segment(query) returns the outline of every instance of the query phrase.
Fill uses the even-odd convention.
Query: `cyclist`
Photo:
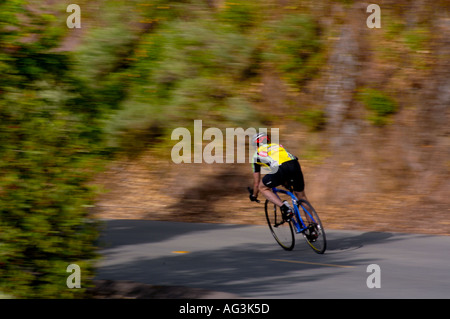
[[[264,195],[264,197],[274,204],[280,207],[284,218],[289,221],[293,214],[292,210],[289,206],[287,201],[282,202],[278,196],[271,189],[280,185],[287,187],[293,186],[294,193],[298,199],[302,199],[307,200],[304,188],[305,188],[303,174],[297,157],[288,152],[282,145],[271,143],[266,133],[262,132],[253,136],[252,143],[257,149],[253,157],[252,169],[253,167],[253,191],[250,195],[250,201],[256,201],[259,191]],[[269,168],[270,172],[263,177],[261,182],[261,167]]]

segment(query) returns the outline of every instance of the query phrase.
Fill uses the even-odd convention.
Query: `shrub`
[[[96,256],[95,242],[98,236],[98,225],[91,217],[87,209],[94,199],[95,190],[87,184],[91,177],[98,169],[103,161],[102,126],[100,119],[106,110],[100,94],[75,77],[73,59],[69,54],[52,51],[59,43],[55,29],[55,19],[47,17],[41,19],[23,6],[24,1],[3,1],[0,7],[0,23],[7,17],[17,27],[6,37],[11,50],[0,50],[0,66],[4,80],[0,84],[0,291],[8,296],[20,298],[65,298],[82,297],[94,274],[93,264]],[[79,264],[82,274],[82,289],[67,289],[66,280],[69,275],[66,271],[67,266],[72,263]],[[36,26],[30,25],[24,26],[14,17],[23,12],[42,23]],[[31,32],[39,35],[36,40],[22,41]],[[0,33],[0,40],[5,42],[4,33]]]
[[[276,22],[271,28],[268,35],[268,50],[264,55],[267,61],[273,63],[282,74],[282,76],[287,78],[290,83],[297,86],[302,84],[313,76],[319,69],[324,61],[324,57],[321,51],[322,47],[320,36],[320,29],[317,23],[311,16],[302,14],[291,14],[286,16],[281,20]]]
[[[299,113],[301,114],[296,118],[300,121],[300,122],[304,124],[312,131],[318,131],[322,130],[325,126],[326,124],[326,120],[325,113],[323,110],[319,109],[311,109],[309,110],[305,110]]]
[[[394,114],[397,110],[397,104],[395,100],[387,95],[383,92],[378,90],[372,89],[362,89],[358,94],[358,98],[366,107],[371,113],[369,120],[375,125],[383,125],[387,124],[388,119],[389,115]]]
[[[221,21],[237,27],[238,31],[245,32],[256,24],[257,16],[257,5],[252,1],[225,1],[224,8],[220,11],[219,15],[219,19]]]
[[[252,113],[249,104],[239,94],[243,81],[257,74],[256,41],[217,21],[201,20],[197,21],[169,21],[160,25],[158,29],[142,38],[131,58],[134,62],[126,72],[131,75],[128,98],[122,103],[122,109],[112,116],[107,128],[114,138],[113,143],[119,144],[122,137],[127,140],[126,135],[138,131],[142,132],[162,125],[166,128],[189,125],[193,120],[201,117],[219,126],[226,122],[241,123],[250,119]]]

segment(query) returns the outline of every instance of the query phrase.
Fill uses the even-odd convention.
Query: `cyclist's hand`
[[[254,196],[253,193],[253,189],[249,187],[247,187],[247,191],[248,190],[250,194],[249,196],[250,200],[258,203],[260,202],[257,198],[257,196]]]

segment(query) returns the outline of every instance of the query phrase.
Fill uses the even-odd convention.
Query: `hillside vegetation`
[[[137,5],[139,13],[158,11],[162,18],[140,21],[150,24],[132,58],[136,67],[126,69],[135,93],[113,117],[109,127],[128,152],[128,158],[115,163],[104,177],[109,193],[101,197],[96,210],[103,216],[127,218],[180,219],[192,221],[262,223],[261,209],[246,201],[245,187],[251,184],[249,164],[173,164],[170,157],[171,149],[177,141],[168,140],[174,127],[186,127],[193,133],[193,119],[203,120],[203,127],[234,128],[280,128],[280,142],[300,157],[307,181],[307,193],[320,209],[331,227],[363,227],[380,230],[448,233],[449,147],[448,127],[449,85],[449,42],[445,34],[449,29],[448,4],[443,1],[384,1],[379,4],[382,9],[382,28],[370,29],[366,24],[368,3],[348,1],[179,1],[164,7],[153,5]],[[190,12],[179,13],[188,7]]]
[[[281,144],[299,157],[305,174],[307,194],[322,216],[326,228],[362,229],[384,231],[407,231],[449,235],[450,145],[449,136],[450,76],[450,4],[445,0],[378,1],[381,11],[381,29],[369,29],[366,24],[368,2],[345,0],[292,1],[288,0],[247,1],[205,0],[76,1],[81,9],[81,29],[69,29],[66,25],[68,1],[39,1],[5,0],[0,5],[0,192],[0,291],[19,297],[78,297],[85,289],[66,289],[67,264],[78,263],[87,279],[95,273],[95,246],[98,235],[97,218],[139,218],[202,222],[264,223],[262,207],[248,201],[246,187],[252,183],[249,163],[173,163],[170,152],[177,141],[170,138],[174,128],[184,127],[193,132],[194,120],[202,120],[203,128],[279,128]]]

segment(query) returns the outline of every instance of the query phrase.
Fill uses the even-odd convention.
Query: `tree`
[[[70,54],[52,50],[59,45],[63,33],[54,16],[34,13],[23,6],[25,1],[7,0],[0,5],[0,67],[2,75],[0,85],[0,291],[19,298],[69,298],[82,296],[94,274],[93,264],[96,256],[95,242],[98,236],[98,225],[89,215],[87,207],[92,204],[94,192],[87,184],[94,171],[98,168],[102,158],[102,129],[98,120],[103,110],[97,96],[72,73],[72,63]],[[83,273],[82,289],[69,289],[66,285],[67,267],[70,263],[79,265]]]

